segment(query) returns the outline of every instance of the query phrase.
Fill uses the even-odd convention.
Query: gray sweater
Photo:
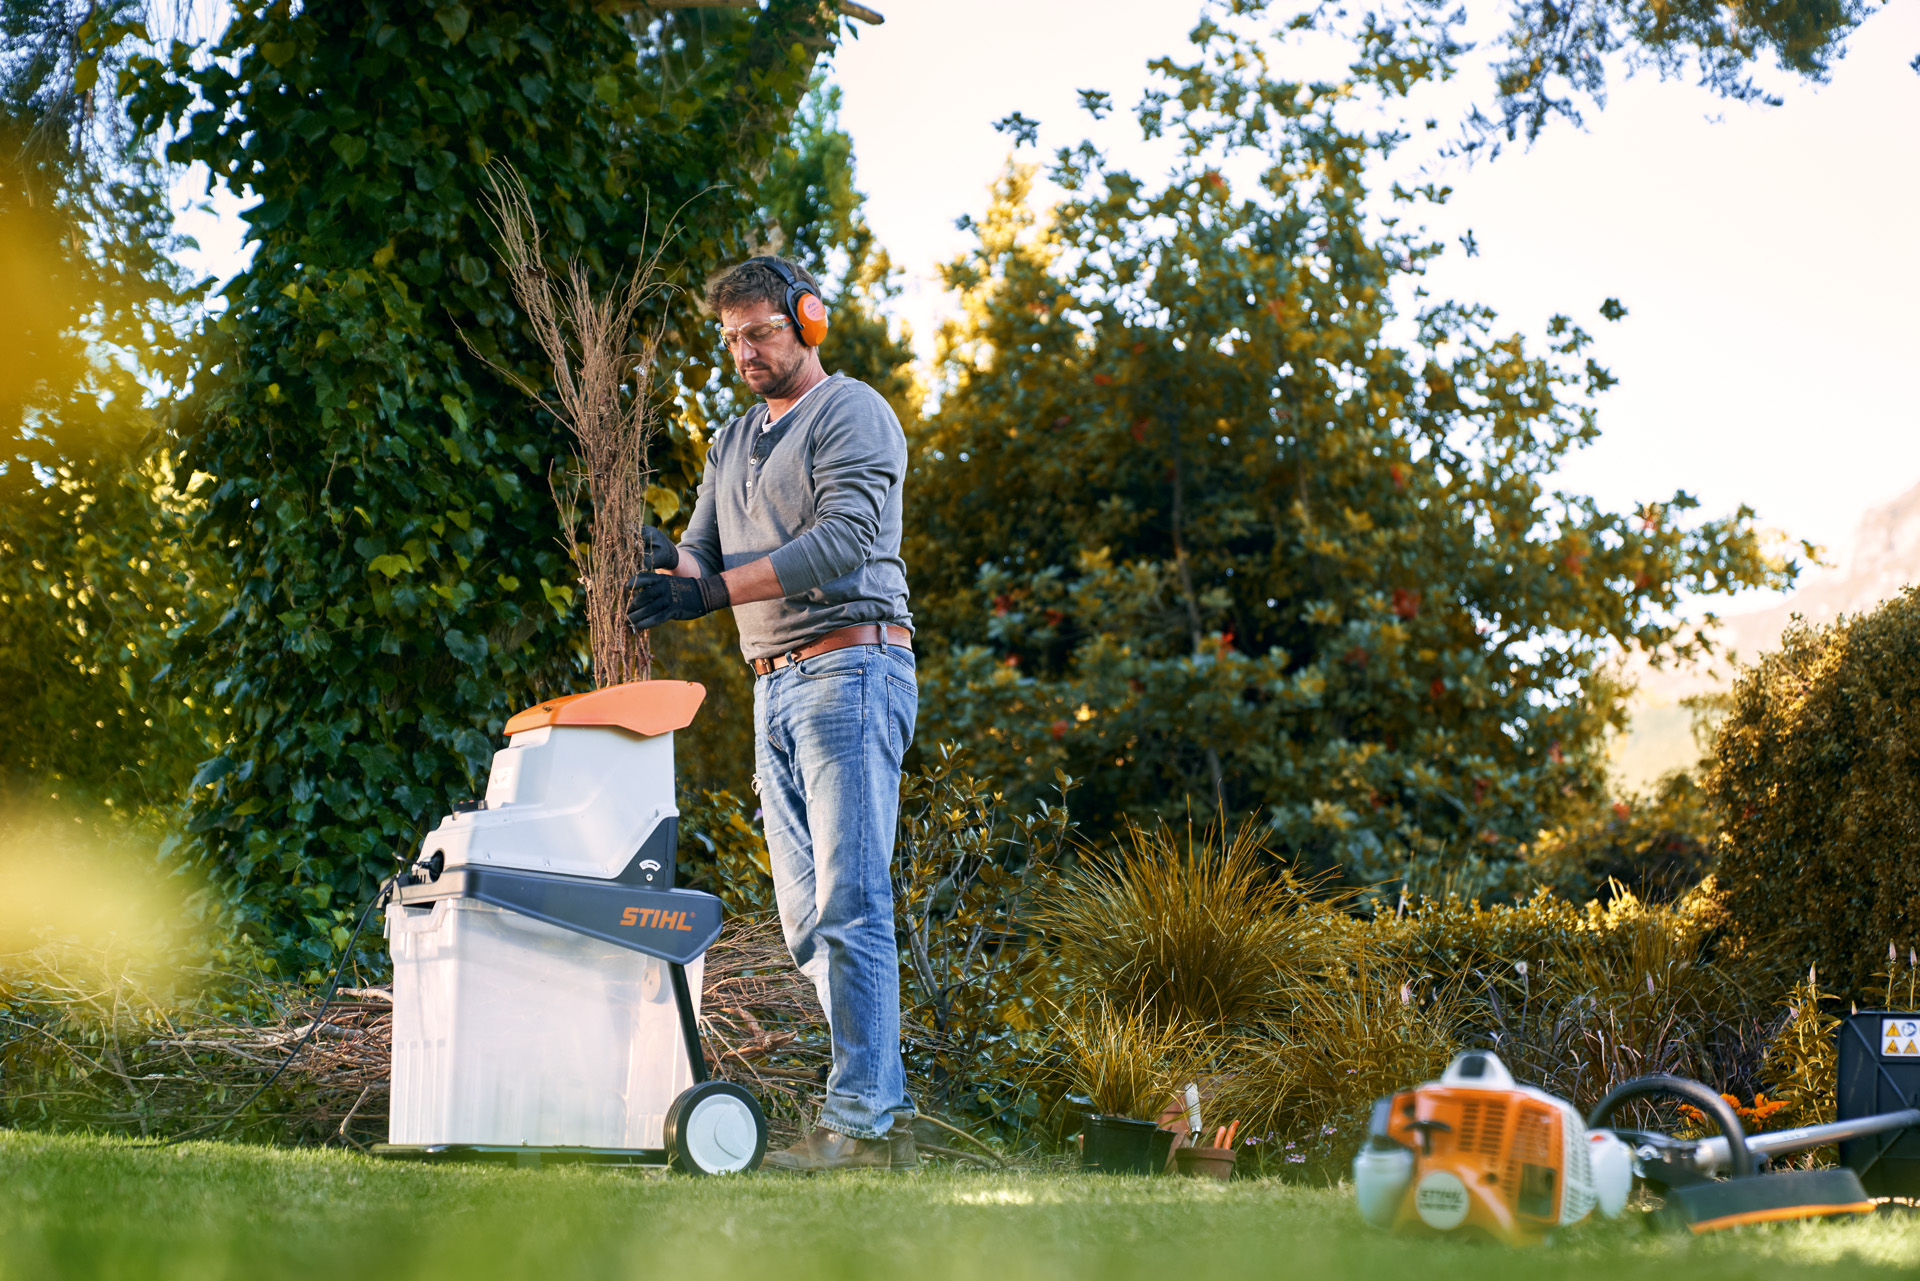
[[[903,484],[907,454],[903,430],[887,402],[867,385],[836,373],[761,437],[767,411],[764,402],[726,423],[710,445],[694,511],[679,547],[710,575],[769,555],[786,597],[733,606],[743,655],[748,660],[781,655],[842,626],[879,622],[911,628],[905,567],[901,557]]]

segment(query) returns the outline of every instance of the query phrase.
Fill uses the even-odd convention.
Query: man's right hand
[[[676,568],[680,559],[677,546],[660,527],[647,525],[642,527],[642,554],[641,565],[643,571],[672,570]]]

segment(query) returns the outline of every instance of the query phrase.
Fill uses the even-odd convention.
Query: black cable
[[[319,1009],[314,1015],[305,1033],[274,1072],[244,1100],[225,1116],[203,1124],[159,1143],[147,1146],[165,1148],[187,1141],[209,1130],[228,1125],[256,1102],[280,1077],[317,1034],[333,1001],[358,939],[375,907],[385,902],[404,871],[404,867],[385,880],[363,908],[327,988]]]

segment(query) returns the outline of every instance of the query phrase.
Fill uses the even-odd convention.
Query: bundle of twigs
[[[765,915],[733,918],[707,953],[700,1020],[713,1075],[745,1086],[758,1097],[767,1114],[776,1147],[808,1126],[824,1092],[824,1071],[831,1058],[825,1018],[812,985],[791,963],[777,918]]]
[[[320,1003],[293,985],[264,986],[239,976],[170,966],[154,958],[52,943],[28,953],[0,958],[0,1124],[72,1126],[152,1137],[193,1133],[211,1137],[250,1137],[297,1143],[363,1143],[384,1137],[391,1034],[390,1002],[376,990],[344,991],[309,1044],[288,1064],[288,1056],[310,1028]],[[286,1070],[261,1097],[250,1098],[284,1063]]]
[[[283,1140],[362,1147],[386,1139],[390,1081],[392,1026],[391,995],[386,989],[350,989],[324,1012],[324,1020],[290,1064],[287,1060],[321,1014],[318,1001],[306,1001],[290,1007],[271,1025],[208,1025],[176,1037],[151,1039],[143,1048],[157,1057],[170,1051],[182,1057],[183,1078],[228,1087],[217,1093],[243,1097],[285,1062],[286,1069],[272,1089],[236,1121],[236,1128],[267,1130]],[[202,1124],[217,1124],[228,1108],[216,1105]]]
[[[660,277],[658,252],[639,263],[624,283],[603,294],[592,289],[585,266],[572,261],[563,281],[549,273],[533,201],[524,183],[509,165],[492,169],[487,211],[496,229],[509,285],[551,367],[551,395],[513,370],[475,350],[534,403],[567,425],[575,440],[574,455],[549,473],[565,546],[584,594],[594,678],[599,687],[648,678],[652,653],[646,636],[633,634],[625,622],[626,584],[642,567],[642,527],[646,522],[650,440],[656,424],[649,393],[660,334],[657,329],[630,350],[630,339],[638,312],[657,293],[670,287]]]

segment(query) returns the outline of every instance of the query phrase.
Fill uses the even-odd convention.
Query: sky
[[[1602,439],[1563,472],[1562,486],[1620,508],[1687,490],[1714,516],[1749,503],[1766,524],[1842,555],[1859,512],[1920,483],[1920,408],[1911,381],[1920,337],[1920,77],[1906,64],[1920,52],[1920,4],[1894,3],[1862,24],[1824,87],[1774,76],[1786,104],[1773,108],[1730,104],[1687,82],[1615,75],[1608,103],[1579,129],[1558,121],[1530,148],[1510,148],[1494,161],[1436,171],[1457,193],[1427,224],[1454,248],[1426,281],[1435,294],[1492,305],[1506,326],[1537,337],[1554,312],[1568,313],[1597,334],[1596,357],[1622,381],[1601,400]],[[1149,82],[1148,60],[1185,54],[1198,5],[1187,0],[977,0],[963,9],[919,0],[881,0],[887,22],[844,44],[832,63],[871,225],[904,273],[899,310],[926,355],[937,320],[951,311],[935,272],[970,243],[954,220],[981,212],[1011,145],[991,124],[1016,109],[1042,122],[1040,149],[1020,153],[1031,161],[1088,135],[1144,175],[1167,161],[1139,139],[1124,110]],[[185,215],[208,272],[227,276],[241,261],[236,205],[218,198],[211,212]],[[1485,84],[1470,77],[1415,104],[1416,111],[1454,120]],[[1077,107],[1077,89],[1106,90],[1122,109],[1098,127]],[[1606,297],[1626,303],[1628,318],[1610,325],[1594,314]],[[1399,165],[1437,164],[1431,152],[1410,147]],[[1470,228],[1479,253],[1469,258],[1456,242]]]
[[[1906,64],[1920,52],[1920,4],[1894,4],[1862,24],[1826,86],[1772,76],[1787,101],[1776,109],[1728,103],[1687,82],[1615,75],[1606,109],[1588,112],[1585,130],[1556,122],[1530,149],[1510,148],[1494,161],[1440,171],[1457,194],[1427,222],[1447,242],[1471,228],[1479,255],[1449,252],[1426,282],[1436,294],[1493,305],[1508,326],[1538,336],[1554,312],[1572,314],[1600,338],[1596,355],[1622,382],[1602,399],[1602,440],[1570,464],[1562,483],[1619,508],[1685,489],[1713,516],[1749,503],[1767,525],[1842,553],[1860,510],[1920,483],[1920,408],[1911,381],[1920,324],[1920,77]],[[969,243],[953,220],[984,209],[988,187],[1009,159],[1009,141],[990,126],[1015,109],[1042,122],[1040,149],[1020,153],[1031,161],[1088,133],[1075,90],[1104,89],[1124,108],[1149,84],[1149,59],[1184,55],[1198,5],[1174,0],[980,0],[965,7],[887,0],[885,26],[864,28],[834,59],[869,221],[907,277],[901,309],[924,352],[935,322],[950,311],[933,273]],[[1163,161],[1127,133],[1124,111],[1110,118],[1095,140],[1144,173]],[[1453,85],[1421,110],[1461,110],[1483,83]],[[1630,308],[1625,321],[1607,325],[1594,313],[1611,296]]]

